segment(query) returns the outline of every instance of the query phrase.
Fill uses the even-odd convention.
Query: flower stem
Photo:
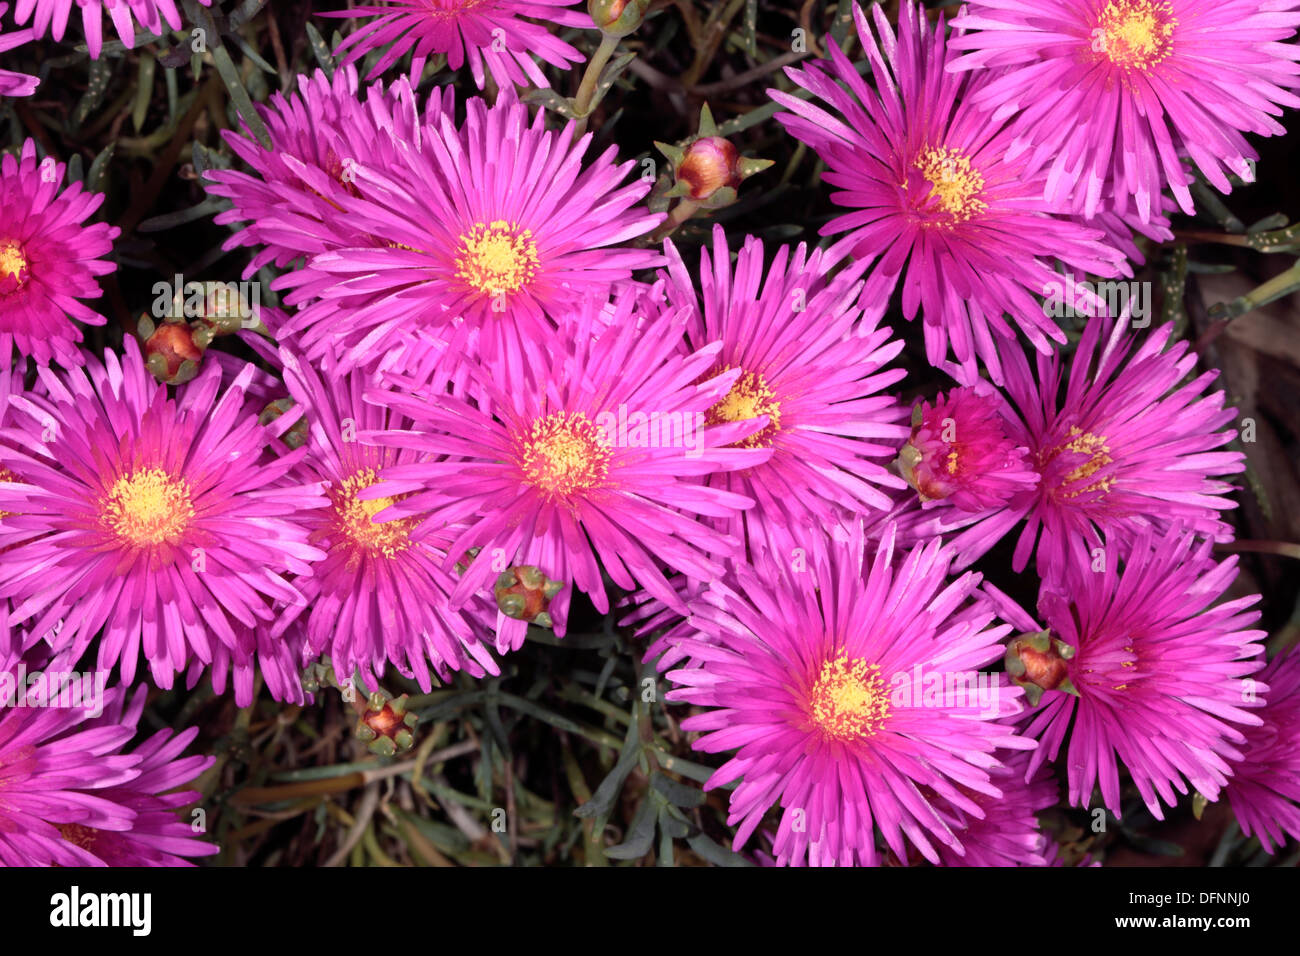
[[[700,207],[698,203],[690,199],[684,198],[675,206],[666,219],[655,231],[651,237],[651,242],[658,243],[671,234],[683,223],[697,212]]]
[[[575,128],[575,139],[580,138],[586,131],[588,118],[586,114],[590,109],[600,76],[618,45],[619,38],[602,33],[601,42],[588,64],[573,102],[574,108],[580,117]]]

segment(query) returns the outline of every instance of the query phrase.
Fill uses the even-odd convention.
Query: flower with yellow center
[[[125,546],[146,548],[164,544],[176,544],[190,526],[195,514],[190,486],[184,479],[173,477],[161,468],[154,467],[136,471],[131,475],[118,478],[102,502],[101,511],[106,527]]]
[[[515,224],[500,220],[489,223],[478,223],[460,237],[460,244],[455,263],[457,277],[481,294],[493,297],[517,292],[532,282],[539,268],[539,254],[530,229],[521,229]]]
[[[1102,10],[1093,34],[1095,39],[1094,48],[1105,55],[1112,63],[1124,69],[1145,71],[1158,64],[1171,54],[1172,36],[1178,24],[1171,5],[1167,0],[1110,0]]]
[[[15,240],[0,242],[0,278],[11,277],[20,284],[25,281],[29,265],[21,245]]]
[[[780,429],[781,406],[762,373],[744,372],[735,382],[726,396],[706,413],[706,424],[712,425],[748,421],[763,415],[769,418],[768,426],[734,444],[736,447],[757,448],[769,446]],[[730,370],[724,367],[717,374]]]
[[[880,729],[890,712],[888,696],[878,665],[859,659],[851,660],[842,653],[838,658],[826,660],[809,695],[807,710],[809,719],[826,737],[845,742],[872,736]]]
[[[921,151],[912,165],[929,181],[931,188],[928,199],[933,201],[946,217],[936,221],[947,226],[966,221],[987,209],[987,204],[979,197],[985,185],[984,178],[960,149],[945,147],[931,147]]]
[[[400,498],[386,497],[364,500],[357,497],[360,491],[377,483],[378,478],[373,469],[360,469],[331,490],[331,498],[337,530],[356,548],[364,551],[372,557],[393,558],[410,548],[409,535],[418,519],[410,518],[379,522],[374,521],[375,516],[396,502]]]
[[[524,479],[536,487],[548,498],[564,497],[597,488],[605,481],[613,448],[595,424],[585,414],[561,411],[552,413],[534,421],[520,441],[519,462]]]

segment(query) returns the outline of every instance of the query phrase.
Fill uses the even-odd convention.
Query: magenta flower
[[[292,288],[285,302],[303,306],[287,327],[313,362],[335,353],[342,370],[392,359],[417,329],[439,334],[455,356],[473,347],[488,356],[511,355],[517,368],[520,343],[537,343],[554,329],[557,319],[588,296],[607,297],[614,283],[663,261],[655,251],[618,246],[653,229],[664,217],[633,207],[652,185],[644,179],[619,187],[634,163],[614,164],[614,146],[588,165],[582,162],[591,134],[574,142],[572,123],[557,131],[547,130],[542,109],[529,124],[527,108],[505,91],[494,107],[479,98],[468,99],[466,122],[457,129],[447,106],[421,151],[407,151],[408,168],[356,167],[359,196],[339,195],[340,211],[353,229],[385,238],[382,245],[338,249],[311,256],[304,268],[281,278],[277,287]]]
[[[971,792],[996,800],[1003,795],[990,773],[1001,766],[994,750],[1032,746],[999,720],[1019,711],[1019,689],[1006,686],[1001,676],[977,672],[1003,655],[1000,640],[1009,632],[976,589],[980,577],[970,572],[951,583],[946,580],[951,554],[937,539],[907,555],[895,555],[891,534],[870,555],[861,536],[831,545],[829,559],[800,571],[769,560],[736,568],[734,583],[716,583],[691,605],[691,621],[698,635],[681,643],[691,661],[666,675],[679,686],[666,696],[706,710],[682,721],[682,730],[701,733],[692,746],[706,753],[736,751],[707,781],[706,789],[739,780],[730,797],[729,825],[738,827],[732,848],[739,851],[775,803],[783,808],[772,851],[781,865],[876,865],[876,828],[897,859],[907,859],[908,843],[934,864],[941,860],[935,843],[961,856],[966,848],[948,822],[954,812],[984,817]],[[975,683],[993,691],[991,707],[976,707],[973,693],[956,692]]]
[[[973,92],[971,104],[1000,118],[1014,113],[1018,142],[1012,154],[1027,153],[1034,169],[1049,165],[1046,198],[1057,205],[1071,200],[1089,217],[1111,196],[1122,213],[1132,200],[1142,221],[1157,212],[1160,192],[1168,185],[1185,213],[1192,214],[1191,174],[1182,164],[1186,156],[1219,191],[1230,192],[1229,171],[1251,183],[1256,154],[1241,133],[1279,135],[1285,130],[1277,120],[1283,106],[1300,107],[1296,94],[1299,49],[1289,41],[1300,22],[1300,4],[1292,0],[1037,0],[1031,6],[1017,0],[969,0],[953,26],[975,30],[952,39],[952,49],[969,51],[948,66],[996,76]]]
[[[0,96],[28,96],[34,92],[39,82],[37,77],[12,71],[0,69]],[[29,29],[0,34],[0,54],[23,45],[34,38],[32,30]],[[5,16],[9,3],[0,3],[0,17]]]
[[[181,29],[182,21],[174,0],[75,0],[79,6],[90,59],[99,59],[103,40],[103,16],[106,7],[118,37],[127,48],[134,48],[136,25],[156,36],[162,35],[164,22],[172,31]],[[39,38],[49,32],[57,42],[63,39],[72,5],[71,0],[17,0],[14,18],[21,26],[34,16],[32,31]],[[213,0],[198,0],[205,6],[210,6]]]
[[[708,422],[753,422],[762,426],[739,443],[744,448],[771,448],[772,458],[757,468],[712,475],[710,483],[757,501],[756,507],[731,518],[723,525],[730,535],[775,548],[773,526],[807,545],[835,526],[848,526],[856,513],[889,508],[893,502],[877,487],[901,488],[903,483],[882,464],[907,434],[898,402],[883,391],[904,377],[903,369],[886,367],[903,347],[876,315],[864,316],[855,305],[861,269],[854,266],[831,278],[832,263],[817,249],[781,247],[765,272],[763,243],[751,237],[745,241],[733,268],[724,231],[715,225],[712,255],[702,249],[699,296],[673,244],[667,243],[668,267],[667,307],[688,308],[693,316],[686,333],[692,349],[722,343],[713,372],[740,370],[729,392],[706,413]]]
[[[199,792],[177,790],[213,764],[212,756],[180,756],[198,733],[194,727],[175,735],[164,728],[131,750],[125,747],[136,735],[145,699],[143,686],[125,708],[126,691],[120,686],[103,692],[100,717],[83,704],[87,697],[72,695],[66,660],[49,668],[64,667],[62,679],[47,669],[33,686],[33,674],[17,667],[0,670],[0,775],[0,866],[188,866],[187,858],[214,854],[220,848],[197,837],[188,818],[179,817],[176,811],[199,800]],[[95,673],[73,675],[80,696],[84,678],[95,679]],[[46,703],[51,696],[76,705],[56,707]],[[25,698],[25,706],[15,706],[19,694]]]
[[[362,100],[354,67],[337,68],[332,79],[321,70],[299,78],[298,90],[287,97],[277,92],[266,106],[257,107],[271,141],[269,150],[249,134],[223,133],[232,150],[252,168],[253,174],[232,170],[212,169],[205,174],[209,193],[230,199],[234,207],[215,216],[218,224],[243,223],[242,227],[223,247],[260,246],[242,276],[247,279],[268,262],[284,269],[300,258],[347,246],[385,246],[386,240],[359,230],[341,208],[341,197],[364,195],[355,172],[361,163],[375,168],[396,165],[405,149],[420,150],[426,127],[442,110],[443,98],[432,96],[422,117],[409,84],[403,78],[386,89],[379,83],[369,86]],[[450,106],[451,90],[444,97]]]
[[[978,387],[954,388],[931,403],[923,401],[914,409],[912,434],[898,457],[901,473],[917,491],[925,507],[946,502],[963,511],[978,513],[1001,507],[1013,496],[1031,490],[1039,479],[1027,460],[1028,450],[1008,435],[1015,426],[1006,420],[1003,400],[982,381]]]
[[[872,260],[862,299],[870,308],[884,302],[901,281],[903,312],[909,320],[922,312],[927,356],[933,365],[942,363],[950,344],[958,362],[971,373],[982,359],[994,381],[1001,383],[1001,355],[1016,332],[1003,318],[1005,312],[1040,353],[1050,352],[1050,341],[1065,343],[1065,333],[1048,317],[1037,298],[1054,281],[1053,262],[1058,259],[1076,274],[1116,275],[1127,268],[1120,252],[1103,243],[1103,232],[1055,214],[1066,210],[1042,199],[1046,174],[1032,175],[1025,156],[1011,156],[1016,139],[1008,127],[973,108],[969,102],[986,78],[943,71],[950,59],[942,19],[931,28],[913,0],[902,4],[897,39],[878,5],[873,8],[880,46],[859,6],[853,6],[857,31],[870,63],[876,87],[869,87],[836,45],[830,44],[831,63],[786,69],[791,80],[826,103],[830,110],[773,89],[769,94],[791,112],[777,115],[793,136],[808,144],[827,165],[824,181],[839,189],[831,200],[852,210],[829,221],[822,235],[846,234],[840,243],[856,257]]]
[[[685,355],[679,349],[688,316],[679,310],[638,326],[625,297],[601,336],[593,336],[594,326],[605,323],[601,302],[593,302],[548,342],[549,358],[511,377],[501,365],[469,364],[466,394],[483,396],[475,401],[393,375],[390,389],[369,397],[414,421],[414,430],[367,433],[366,440],[413,450],[426,458],[388,466],[372,496],[396,499],[376,520],[422,516],[433,528],[464,526],[448,550],[450,563],[479,548],[451,596],[452,607],[461,606],[508,568],[525,564],[564,584],[549,606],[556,633],[562,636],[573,587],[587,594],[602,614],[610,609],[601,570],[620,588],[642,587],[683,613],[686,607],[665,578],[664,566],[708,581],[724,571],[718,559],[736,554],[739,542],[699,521],[699,517],[724,518],[754,501],[739,494],[705,485],[699,479],[716,471],[755,467],[770,458],[771,450],[728,447],[754,430],[754,424],[707,424],[705,412],[725,396],[739,373],[738,369],[697,384],[717,364],[720,343]],[[524,637],[523,622],[498,615],[498,650],[517,647]]]
[[[19,159],[6,154],[0,162],[0,369],[10,366],[14,349],[44,365],[54,360],[66,366],[81,365],[83,358],[77,344],[83,338],[73,319],[91,325],[103,325],[106,319],[78,300],[98,297],[101,293],[96,277],[112,272],[116,264],[104,260],[120,230],[105,223],[82,224],[103,202],[103,194],[85,192],[79,182],[62,190],[66,167],[48,158],[38,166],[34,140],[25,140]]]
[[[581,52],[551,33],[546,24],[570,27],[592,27],[592,21],[585,13],[570,9],[576,0],[388,0],[382,5],[359,6],[354,9],[319,13],[327,17],[375,17],[344,40],[334,52],[345,63],[355,62],[374,50],[389,47],[369,73],[368,80],[380,74],[409,51],[413,53],[410,80],[416,86],[430,55],[446,55],[449,67],[454,71],[467,62],[476,87],[484,89],[487,71],[500,88],[509,89],[514,84],[544,88],[550,85],[532,57],[563,69],[583,60]]]
[[[1012,423],[1011,438],[1030,449],[1030,463],[1039,476],[1037,487],[1010,498],[1005,508],[985,516],[955,540],[961,567],[983,554],[1022,518],[1028,519],[1014,553],[1014,568],[1023,570],[1038,539],[1038,568],[1048,575],[1074,562],[1087,566],[1102,536],[1123,546],[1144,529],[1166,530],[1177,522],[1197,534],[1228,541],[1232,531],[1218,514],[1237,505],[1226,496],[1233,488],[1216,477],[1242,472],[1245,460],[1240,452],[1216,451],[1232,439],[1235,410],[1223,408],[1223,392],[1204,393],[1217,373],[1211,370],[1189,380],[1198,360],[1183,340],[1169,346],[1172,324],[1155,329],[1134,349],[1123,324],[1097,318],[1088,322],[1071,362],[1063,396],[1058,400],[1063,371],[1060,355],[1037,356],[1037,372],[1032,374],[1023,354],[1008,351],[1005,419]],[[960,518],[932,531],[951,531],[960,526]]]
[[[1264,708],[1254,712],[1262,721],[1261,725],[1242,728],[1246,738],[1242,760],[1232,766],[1233,774],[1225,789],[1227,800],[1243,832],[1257,837],[1267,852],[1272,853],[1286,842],[1288,836],[1300,840],[1300,681],[1300,654],[1293,649],[1275,658],[1258,677],[1268,688]]]
[[[142,653],[158,686],[167,688],[181,669],[212,664],[220,686],[228,666],[244,672],[237,697],[247,703],[256,652],[270,649],[266,630],[277,618],[273,603],[302,604],[303,598],[283,575],[306,575],[325,554],[308,544],[298,513],[328,504],[319,487],[290,482],[286,477],[306,450],[277,457],[267,454],[269,435],[245,397],[255,369],[251,365],[223,390],[220,367],[212,364],[173,397],[147,373],[135,340],[127,336],[123,360],[109,350],[104,360],[60,375],[43,368],[39,375],[47,394],[14,399],[14,424],[0,432],[0,461],[19,481],[0,484],[0,568],[0,591],[11,596],[14,623],[29,622],[29,630],[78,658],[98,633],[98,667],[105,671],[120,663],[123,681],[132,682]],[[301,694],[293,685],[271,690]]]
[[[965,849],[964,857],[945,845],[939,848],[941,863],[947,866],[1007,867],[1016,866],[1047,867],[1055,852],[1055,845],[1039,827],[1037,813],[1058,803],[1058,788],[1055,778],[1045,764],[1027,777],[1026,772],[1031,756],[1029,752],[1017,752],[1006,758],[1003,767],[990,771],[990,777],[1001,790],[1001,796],[996,800],[974,790],[965,794],[984,812],[982,817],[953,809],[950,825]]]
[[[1041,740],[1029,767],[1031,773],[1066,747],[1070,805],[1089,807],[1094,788],[1099,785],[1103,804],[1118,817],[1120,810],[1119,766],[1126,767],[1150,813],[1162,820],[1161,800],[1171,807],[1189,783],[1210,802],[1216,800],[1243,754],[1243,726],[1260,726],[1260,716],[1248,708],[1263,685],[1248,677],[1262,667],[1262,631],[1248,629],[1257,621],[1256,594],[1216,604],[1236,578],[1236,556],[1216,564],[1210,556],[1211,545],[1176,529],[1160,537],[1144,531],[1126,551],[1110,546],[1103,569],[1087,564],[1071,564],[1060,578],[1045,585],[1038,608],[1049,633],[1073,650],[1050,661],[1030,661],[1026,676],[1043,689],[1040,706],[1028,721],[1024,733]]]
[[[473,622],[484,615],[478,595],[471,599],[471,613],[450,610],[447,598],[459,581],[443,567],[452,536],[422,525],[418,516],[376,523],[373,516],[395,503],[391,498],[360,499],[359,492],[375,484],[389,466],[420,462],[421,454],[359,443],[360,433],[409,427],[402,417],[362,401],[362,392],[374,382],[362,372],[324,376],[284,349],[285,381],[305,414],[309,430],[308,455],[302,466],[309,482],[324,481],[329,507],[303,513],[301,520],[310,530],[309,540],[327,554],[313,569],[313,576],[295,581],[306,599],[305,624],[306,648],[312,659],[326,653],[340,675],[359,672],[370,687],[389,661],[405,676],[414,678],[426,692],[431,688],[430,665],[443,680],[462,668],[477,677],[500,672]]]

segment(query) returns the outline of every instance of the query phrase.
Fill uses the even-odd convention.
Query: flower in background
[[[591,134],[574,141],[572,124],[550,131],[540,108],[530,125],[528,109],[505,91],[493,107],[477,96],[468,100],[466,121],[457,129],[448,108],[437,117],[436,131],[404,169],[386,169],[360,164],[355,173],[361,196],[338,196],[341,212],[354,229],[386,239],[384,246],[337,249],[310,257],[303,268],[280,278],[277,287],[292,289],[285,302],[303,306],[286,327],[312,361],[333,352],[342,370],[392,359],[415,329],[436,330],[447,336],[447,349],[457,357],[472,347],[491,358],[506,355],[509,375],[519,374],[521,348],[543,342],[565,312],[578,307],[586,296],[608,297],[614,283],[663,261],[653,250],[618,247],[654,228],[664,217],[633,206],[652,186],[646,179],[619,186],[635,163],[614,164],[614,146],[590,163],[582,162]]]
[[[270,147],[265,147],[250,133],[239,135],[227,129],[223,135],[233,151],[253,169],[251,174],[232,169],[212,169],[204,173],[209,193],[230,199],[234,207],[215,216],[215,223],[244,225],[225,242],[224,249],[259,245],[243,275],[246,280],[268,262],[284,269],[300,258],[347,246],[384,246],[387,240],[361,231],[342,210],[340,197],[364,195],[355,173],[360,164],[386,168],[400,163],[405,150],[421,150],[427,127],[451,102],[452,90],[431,96],[422,116],[408,82],[403,78],[386,89],[380,82],[367,87],[363,100],[354,67],[339,67],[331,78],[322,70],[299,78],[297,90],[288,96],[278,92],[257,109],[268,131]]]
[[[948,866],[1006,867],[1013,866],[1047,866],[1055,854],[1055,845],[1039,826],[1036,814],[1056,804],[1059,796],[1056,780],[1049,766],[1040,766],[1034,774],[1025,775],[1031,754],[1021,751],[1005,759],[1003,766],[990,771],[990,776],[1002,792],[997,800],[975,791],[966,793],[982,812],[982,816],[953,809],[949,824],[961,840],[965,855],[958,855],[948,846],[940,846],[939,853],[942,864]],[[946,815],[944,806],[939,804],[940,813]]]
[[[27,621],[30,631],[77,659],[98,634],[98,668],[108,670],[120,662],[123,682],[132,682],[142,653],[158,686],[168,688],[182,668],[226,661],[217,646],[247,670],[261,630],[275,623],[274,603],[301,604],[303,599],[283,574],[305,575],[324,554],[309,544],[298,513],[327,505],[319,487],[290,482],[287,477],[306,451],[276,457],[265,455],[270,437],[245,396],[256,369],[250,364],[223,390],[221,366],[209,365],[173,398],[149,376],[135,338],[126,337],[124,358],[107,350],[103,366],[95,361],[62,374],[40,369],[45,395],[29,394],[15,404],[14,422],[0,437],[0,464],[18,476],[16,482],[0,483],[0,510],[9,513],[0,523],[0,588],[14,604],[11,624]]]
[[[963,512],[982,512],[1003,506],[1013,496],[1031,489],[1039,479],[1027,459],[1029,450],[1008,435],[1013,426],[1005,417],[1004,402],[985,382],[978,387],[959,387],[937,397],[933,405],[925,400],[914,408],[912,433],[898,458],[900,471],[926,506],[947,502]]]
[[[886,367],[903,347],[876,315],[864,316],[855,305],[861,268],[851,267],[830,278],[833,262],[817,249],[781,247],[765,272],[762,241],[747,237],[733,267],[724,230],[715,225],[712,252],[701,250],[699,294],[673,244],[667,243],[668,266],[667,307],[690,309],[687,339],[692,349],[722,343],[710,375],[735,370],[738,376],[725,396],[707,411],[707,422],[754,422],[762,427],[738,443],[740,447],[771,449],[771,459],[756,468],[713,474],[709,483],[755,500],[758,505],[723,522],[728,534],[777,549],[773,527],[807,546],[864,511],[887,509],[893,503],[878,487],[901,488],[903,483],[883,465],[907,434],[900,405],[884,391],[904,377],[903,369]]]
[[[1241,133],[1280,136],[1282,107],[1300,107],[1296,94],[1299,51],[1290,41],[1300,21],[1298,0],[1037,0],[1031,6],[1017,0],[968,0],[953,26],[972,30],[951,39],[952,49],[968,51],[948,67],[996,77],[971,92],[971,104],[999,119],[1014,114],[1018,141],[1011,154],[1031,156],[1031,169],[1049,165],[1046,198],[1056,204],[1073,201],[1089,218],[1110,197],[1122,213],[1131,201],[1143,221],[1159,210],[1159,194],[1168,185],[1185,213],[1193,214],[1192,174],[1183,167],[1184,156],[1221,192],[1230,192],[1229,172],[1251,183],[1256,154]]]
[[[116,264],[104,260],[120,230],[105,223],[82,224],[103,202],[103,194],[86,192],[78,182],[62,190],[66,167],[50,158],[37,165],[34,139],[25,140],[20,157],[5,155],[0,162],[0,369],[10,366],[14,349],[44,365],[54,360],[68,367],[84,362],[77,344],[83,338],[73,319],[91,325],[103,325],[106,319],[78,300],[98,297],[101,293],[96,277],[112,272]]]
[[[564,585],[547,608],[557,634],[563,636],[573,587],[587,594],[602,615],[610,609],[602,572],[624,590],[640,586],[684,614],[685,606],[665,577],[664,566],[707,581],[723,573],[718,558],[734,556],[740,543],[698,520],[726,516],[754,501],[698,480],[716,471],[754,467],[769,459],[769,449],[730,447],[755,429],[753,423],[708,424],[705,413],[727,394],[739,370],[700,381],[717,362],[720,343],[685,355],[679,350],[688,317],[680,310],[637,325],[627,296],[609,319],[600,301],[590,302],[548,343],[550,358],[511,376],[501,364],[469,364],[467,394],[482,396],[476,401],[390,374],[390,389],[368,397],[413,421],[415,430],[366,433],[364,440],[412,450],[424,459],[388,466],[378,487],[361,496],[394,499],[376,520],[421,518],[434,527],[463,527],[448,550],[451,562],[478,548],[451,597],[452,607],[461,606],[511,567],[528,566]],[[498,650],[520,646],[525,622],[497,614]]]
[[[103,41],[103,17],[106,7],[118,37],[127,48],[134,48],[136,24],[149,33],[162,36],[164,22],[171,31],[182,29],[181,17],[174,0],[76,0],[80,12],[90,58],[99,59]],[[15,21],[22,26],[35,15],[31,28],[35,37],[46,36],[47,30],[56,42],[63,39],[72,5],[71,0],[18,0],[14,14]],[[213,0],[198,0],[207,8]]]
[[[199,732],[194,726],[176,734],[164,728],[133,748],[126,746],[136,736],[147,689],[140,687],[127,707],[124,687],[103,690],[99,717],[84,704],[87,696],[73,696],[70,680],[103,677],[92,673],[67,677],[67,659],[43,672],[39,699],[28,688],[18,688],[18,679],[34,675],[14,667],[0,669],[0,772],[0,866],[189,866],[187,858],[216,854],[220,848],[197,837],[189,822],[176,812],[201,798],[197,791],[177,791],[213,764],[212,756],[180,756]],[[44,683],[55,667],[64,670],[64,680],[48,688]],[[28,706],[8,706],[20,694],[27,694]],[[49,697],[70,705],[54,707]]]
[[[950,552],[937,538],[905,555],[895,553],[892,535],[886,534],[873,556],[857,533],[852,540],[831,545],[828,558],[801,571],[765,559],[735,568],[733,583],[716,583],[692,605],[690,622],[699,636],[682,639],[681,649],[690,662],[666,674],[677,686],[666,698],[706,709],[682,721],[682,730],[700,733],[692,747],[705,753],[736,752],[706,783],[706,789],[739,780],[730,797],[729,826],[738,826],[732,849],[739,851],[775,803],[783,809],[772,852],[780,864],[876,865],[876,827],[897,859],[907,859],[908,843],[934,864],[945,846],[960,857],[966,847],[949,822],[955,812],[979,819],[985,813],[971,794],[997,801],[1003,793],[991,773],[999,767],[997,748],[1026,749],[1033,745],[1000,720],[1018,713],[1020,691],[980,669],[1002,657],[1001,639],[1010,633],[978,591],[979,576],[970,572],[949,583]],[[977,703],[972,684],[984,687],[992,699]]]
[[[1067,210],[1043,199],[1045,172],[1032,176],[1025,157],[1012,158],[1013,132],[970,105],[970,98],[987,78],[944,72],[950,59],[942,17],[932,28],[915,2],[907,0],[900,9],[897,39],[878,5],[873,7],[880,46],[859,6],[853,5],[855,22],[876,83],[870,88],[844,54],[831,43],[831,62],[786,69],[792,81],[826,103],[831,110],[774,89],[769,94],[790,111],[777,116],[793,136],[808,144],[827,165],[823,180],[838,188],[831,201],[851,210],[824,225],[822,235],[846,234],[839,244],[854,256],[872,261],[862,296],[866,309],[880,308],[901,283],[903,312],[909,320],[922,312],[927,358],[938,366],[951,348],[958,362],[971,374],[982,359],[994,381],[1001,384],[1001,354],[1018,349],[1014,328],[1019,328],[1039,352],[1050,353],[1052,340],[1064,344],[1065,336],[1038,300],[1054,283],[1053,261],[1060,260],[1074,273],[1113,276],[1128,268],[1120,252],[1104,243],[1103,232],[1056,214]]]
[[[345,39],[334,52],[345,63],[357,62],[371,52],[388,46],[366,78],[376,77],[409,51],[413,54],[410,81],[417,85],[430,55],[446,55],[449,67],[454,71],[467,62],[476,87],[483,90],[488,72],[499,88],[510,89],[514,84],[543,88],[550,85],[532,57],[563,69],[583,60],[581,52],[549,31],[547,24],[568,27],[592,27],[592,21],[585,13],[571,9],[575,0],[389,0],[385,4],[361,6],[348,10],[319,13],[327,17],[374,17]]]
[[[443,567],[452,535],[422,526],[418,516],[377,523],[373,517],[395,503],[391,498],[360,499],[359,492],[376,484],[389,466],[421,461],[419,453],[360,443],[361,433],[406,428],[409,422],[361,399],[365,389],[375,384],[365,373],[323,374],[282,349],[286,384],[306,416],[309,438],[303,468],[310,481],[324,481],[330,505],[302,515],[301,520],[310,530],[309,540],[327,554],[313,569],[313,576],[295,582],[304,595],[306,649],[312,659],[326,653],[339,674],[360,673],[371,687],[390,661],[404,676],[413,677],[426,692],[431,689],[430,666],[444,680],[463,668],[476,677],[500,673],[474,624],[480,615],[450,610],[448,596],[459,581]]]
[[[1286,842],[1288,836],[1300,840],[1300,681],[1300,654],[1294,648],[1277,656],[1259,676],[1260,682],[1268,687],[1264,708],[1254,711],[1262,721],[1261,725],[1243,728],[1246,740],[1241,761],[1232,765],[1232,776],[1225,789],[1227,800],[1244,834],[1256,836],[1267,852],[1272,853]]]
[[[1215,801],[1243,754],[1244,728],[1262,724],[1251,702],[1267,688],[1249,676],[1262,668],[1262,631],[1249,629],[1258,619],[1257,594],[1218,603],[1236,577],[1236,556],[1216,564],[1210,555],[1212,544],[1175,529],[1161,537],[1144,531],[1125,552],[1110,546],[1103,570],[1073,563],[1061,578],[1045,583],[1038,609],[1051,637],[1065,645],[1063,653],[1048,656],[1030,651],[1008,667],[1042,690],[1040,705],[1027,721],[1024,733],[1041,741],[1028,767],[1031,773],[1066,747],[1070,805],[1088,806],[1098,785],[1104,806],[1120,816],[1119,765],[1125,766],[1151,814],[1162,820],[1161,800],[1171,807],[1189,783],[1208,800]]]
[[[0,69],[0,96],[28,96],[34,92],[39,82],[37,77],[12,71]],[[0,54],[21,46],[34,38],[33,32],[29,29],[0,34]],[[0,19],[4,16],[8,8],[9,3],[0,3]]]

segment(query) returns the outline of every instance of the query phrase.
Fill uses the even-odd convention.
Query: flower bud
[[[593,24],[605,34],[612,37],[623,37],[632,33],[641,25],[651,0],[588,0],[588,11],[593,20]]]
[[[563,583],[551,580],[536,566],[527,565],[513,567],[501,573],[494,587],[494,594],[498,607],[506,617],[538,624],[542,626],[553,626],[549,611],[550,603],[563,587]]]
[[[1078,692],[1069,677],[1069,662],[1076,654],[1075,648],[1063,641],[1051,637],[1048,631],[1019,636],[1009,643],[1004,659],[1006,669],[1013,682],[1022,687],[1031,706],[1037,705],[1044,691],[1057,690],[1078,696]]]
[[[167,384],[181,384],[196,377],[206,341],[197,341],[192,328],[184,322],[167,321],[157,326],[146,316],[142,316],[138,325],[138,333],[144,341],[143,348],[147,366],[156,379]]]
[[[672,163],[676,183],[666,195],[670,197],[684,197],[706,208],[721,208],[735,202],[740,184],[749,177],[774,165],[771,160],[742,158],[733,144],[717,134],[717,127],[706,104],[702,110],[697,134],[682,147],[656,142],[656,146]]]
[[[367,747],[371,752],[381,756],[390,756],[410,750],[414,744],[413,729],[418,725],[418,715],[407,711],[408,694],[392,700],[384,691],[377,691],[369,695],[367,702],[369,706],[360,716],[355,733],[357,739],[367,742]]]

